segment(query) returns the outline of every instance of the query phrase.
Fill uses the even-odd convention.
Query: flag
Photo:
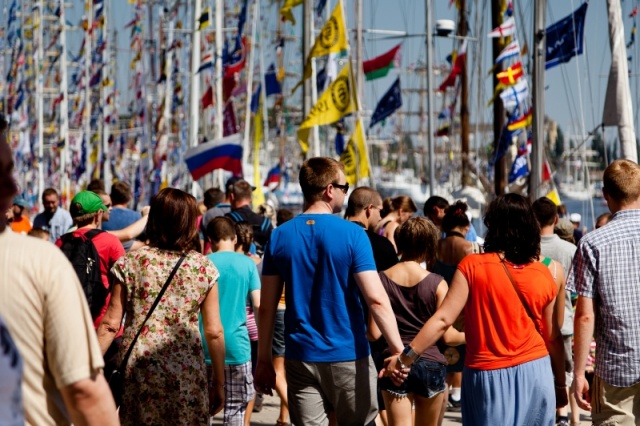
[[[282,16],[283,21],[290,21],[294,26],[296,23],[295,19],[291,11],[291,9],[302,4],[304,0],[285,0],[283,5],[281,9],[280,8],[280,13]]]
[[[256,188],[252,193],[252,202],[255,207],[264,203],[265,199],[261,183],[259,154],[260,152],[260,143],[263,139],[264,131],[263,116],[262,112],[263,104],[261,97],[258,102],[259,105],[256,113],[253,118],[254,124],[254,142],[253,157],[254,161],[253,166],[253,180],[254,180],[253,184]]]
[[[552,201],[558,206],[562,204],[562,203],[560,199],[559,194],[557,190],[554,184],[554,186],[552,189],[546,196],[548,198]]]
[[[213,106],[214,104],[213,89],[211,85],[209,85],[201,99],[201,105],[203,110],[210,106]]]
[[[233,102],[230,101],[225,104],[225,107],[223,113],[223,136],[229,136],[237,133],[238,129],[237,121]]]
[[[305,154],[308,149],[308,139],[310,128],[314,126],[334,123],[348,114],[357,110],[357,106],[355,88],[352,83],[351,68],[348,61],[336,79],[321,96],[299,128],[297,135],[303,151]]]
[[[527,160],[526,150],[524,154],[518,154],[513,163],[508,177],[508,183],[510,184],[520,177],[526,176],[529,172]]]
[[[503,37],[510,36],[516,33],[515,21],[513,17],[510,17],[502,24],[488,33],[488,38]]]
[[[259,111],[258,110],[260,104],[261,84],[258,84],[251,98],[250,105],[250,111],[255,114]]]
[[[190,148],[185,152],[184,157],[187,166],[194,180],[197,180],[214,170],[221,169],[229,171],[236,175],[242,175],[242,151],[241,138],[239,134],[235,134],[219,140],[201,144],[195,147]]]
[[[212,53],[208,53],[203,57],[200,65],[196,73],[197,74],[204,70],[213,68],[213,55]]]
[[[402,106],[402,100],[399,76],[396,80],[379,101],[372,115],[369,127],[370,129],[377,123],[385,119]]]
[[[524,128],[532,124],[532,115],[533,109],[531,108],[530,110],[520,117],[510,118],[507,124],[508,131],[513,131]]]
[[[524,74],[521,62],[517,62],[503,71],[498,73],[496,77],[502,84],[510,86],[514,85]]]
[[[232,53],[223,54],[224,77],[233,77],[236,73],[240,72],[244,68],[246,60],[246,53],[247,47],[245,38],[242,38],[238,49],[237,49]]]
[[[528,98],[529,94],[527,81],[524,79],[522,79],[513,86],[509,87],[501,92],[500,97],[502,101],[505,108],[511,108],[516,106],[524,102]]]
[[[509,147],[513,142],[513,138],[517,136],[522,133],[522,130],[511,131],[505,126],[502,131],[499,141],[495,154],[488,164],[493,167],[498,160],[503,156]]]
[[[332,14],[323,27],[320,33],[316,38],[313,46],[310,51],[305,63],[303,79],[293,88],[292,93],[307,79],[312,77],[311,58],[327,55],[330,53],[338,53],[349,48],[349,44],[343,12],[342,0],[339,0]]]
[[[583,45],[584,27],[586,16],[588,2],[584,2],[576,11],[552,25],[546,29],[546,60],[545,69],[549,69],[557,65],[568,62],[572,57],[583,53]]]
[[[356,146],[358,163],[359,177],[360,178],[370,177],[370,170],[367,151],[366,146],[365,135],[362,123],[362,119],[361,118],[356,122],[356,126],[352,134],[349,142],[354,144]]]
[[[520,48],[518,40],[513,40],[509,45],[504,48],[495,60],[495,64],[498,64],[504,60],[521,55],[520,54]]]
[[[453,61],[453,65],[451,70],[449,74],[445,80],[441,84],[438,88],[438,91],[444,91],[448,87],[453,87],[455,83],[457,76],[464,70],[466,58],[466,54],[467,40],[464,40],[458,52]]]
[[[344,134],[344,119],[340,119],[336,124],[335,147],[337,155],[341,155],[344,151],[345,147]]]
[[[270,169],[264,182],[263,186],[267,187],[271,184],[279,184],[282,175],[281,171],[280,164],[277,164],[277,165]]]
[[[400,57],[400,51],[401,45],[399,44],[389,51],[371,59],[363,62],[363,70],[367,81],[368,81],[383,77],[387,75],[390,69],[399,67],[401,62]]]
[[[635,40],[635,36],[637,29],[635,19],[631,30],[631,34],[629,43],[627,43],[626,47],[629,48],[634,44]]]
[[[199,31],[205,28],[209,25],[209,19],[210,11],[208,7],[204,9],[204,10],[198,19],[198,25],[197,30]]]
[[[357,184],[356,163],[356,150],[354,140],[350,139],[340,157],[339,161],[343,164],[344,168],[343,172],[344,172],[346,182],[350,185],[353,186]]]
[[[265,74],[265,81],[266,97],[274,94],[282,94],[282,88],[280,83],[277,78],[274,64],[271,64],[268,70]]]
[[[630,12],[629,17],[633,17],[637,16],[638,12],[638,6],[635,6],[631,13]]]
[[[327,0],[318,0],[316,7],[316,14],[318,17],[322,17],[322,14],[326,6]]]
[[[450,130],[450,124],[449,126],[448,124],[441,127],[437,130],[434,132],[434,136],[439,137],[448,135]]]

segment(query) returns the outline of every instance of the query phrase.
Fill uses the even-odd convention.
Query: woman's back
[[[467,280],[469,289],[469,296],[464,309],[466,330],[467,355],[465,366],[482,370],[490,370],[513,366],[543,357],[548,354],[543,338],[539,334],[521,302],[506,272],[498,254],[490,253],[481,255],[470,255],[461,261],[458,268]],[[538,261],[520,266],[506,262],[509,271],[541,328],[543,308],[553,302],[557,293],[557,287],[547,267]]]

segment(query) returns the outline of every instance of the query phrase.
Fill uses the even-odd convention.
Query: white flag
[[[515,21],[513,17],[510,17],[502,24],[498,27],[492,30],[488,35],[489,38],[504,37],[512,35],[516,33]]]
[[[510,108],[514,107],[523,102],[527,99],[529,95],[528,86],[526,79],[522,79],[513,86],[509,87],[501,92],[500,96],[503,102],[505,108]]]

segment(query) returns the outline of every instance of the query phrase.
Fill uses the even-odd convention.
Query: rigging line
[[[584,53],[584,59],[586,64],[587,72],[587,79],[588,83],[587,85],[589,93],[589,97],[591,106],[592,125],[597,123],[596,118],[595,111],[596,105],[594,101],[593,90],[593,82],[591,76],[590,66],[588,50],[586,47],[588,44],[586,41],[586,33],[584,42],[585,46]]]

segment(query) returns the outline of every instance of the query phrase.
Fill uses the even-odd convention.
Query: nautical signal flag
[[[303,84],[304,80],[312,77],[312,72],[311,59],[315,57],[324,56],[333,53],[338,53],[349,48],[349,44],[343,11],[342,0],[339,0],[335,7],[331,16],[326,22],[320,33],[316,38],[313,46],[310,51],[305,63],[303,79],[293,88],[292,93],[296,91],[299,86]]]
[[[509,131],[513,131],[524,128],[532,124],[532,114],[533,110],[532,108],[527,112],[523,116],[511,119],[511,117],[507,124],[507,128]]]
[[[236,175],[242,175],[242,151],[241,138],[240,134],[235,134],[218,140],[201,144],[195,147],[189,148],[185,153],[184,158],[187,166],[194,180],[197,180],[214,170],[221,169],[229,171]]]
[[[490,38],[503,37],[510,36],[516,33],[515,21],[513,17],[510,17],[502,24],[490,32],[486,35]]]
[[[528,175],[529,171],[527,159],[526,149],[524,153],[519,153],[515,159],[512,165],[508,178],[508,183],[510,184],[520,177]]]
[[[209,26],[210,20],[210,10],[207,6],[204,10],[198,19],[198,26],[197,30],[199,31]]]
[[[512,108],[517,106],[522,103],[528,98],[529,94],[528,85],[526,79],[522,79],[514,85],[506,89],[501,92],[500,97],[502,101],[505,108]]]
[[[351,67],[348,61],[342,70],[313,107],[306,118],[300,126],[297,134],[303,153],[308,152],[308,138],[310,130],[313,126],[324,125],[333,123],[337,121],[341,118],[357,110],[357,100],[351,72]]]
[[[545,70],[560,64],[568,62],[572,57],[583,53],[583,46],[584,28],[588,3],[589,2],[585,2],[571,14],[550,26],[546,29],[545,33],[547,38],[546,47]]]
[[[374,125],[388,117],[402,106],[402,100],[399,76],[396,80],[384,95],[378,103],[374,111],[368,128],[372,128]]]
[[[196,74],[198,74],[202,71],[204,70],[213,68],[213,54],[211,53],[207,53],[202,59],[200,66],[197,71]]]
[[[214,105],[213,89],[211,85],[210,84],[209,86],[205,92],[201,99],[201,105],[203,110],[210,106]]]
[[[496,77],[502,84],[510,86],[515,84],[524,74],[521,62],[517,62],[503,71],[498,73]]]
[[[518,41],[514,39],[509,45],[504,48],[495,60],[495,64],[498,64],[504,60],[520,55],[520,46]]]
[[[290,21],[295,26],[296,22],[291,9],[302,4],[305,0],[285,0],[280,12],[283,21]]]
[[[367,81],[368,81],[383,77],[387,75],[390,69],[400,67],[400,53],[401,43],[387,52],[371,59],[363,62],[363,70]]]
[[[451,70],[449,74],[445,80],[441,84],[438,88],[438,91],[444,91],[448,87],[454,87],[457,76],[461,74],[464,69],[466,60],[466,56],[467,40],[464,40],[459,50],[455,56],[455,59]]]

